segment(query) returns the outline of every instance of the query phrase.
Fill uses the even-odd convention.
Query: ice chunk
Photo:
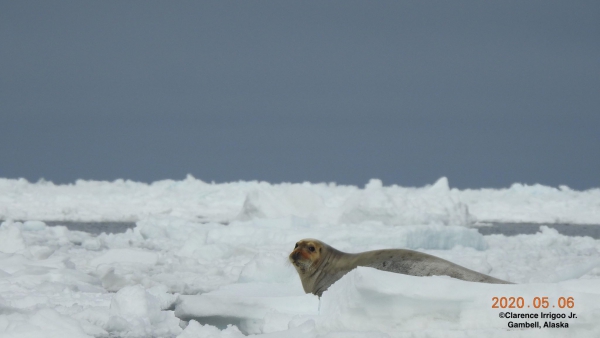
[[[158,254],[153,252],[146,251],[134,249],[113,249],[109,250],[101,256],[94,259],[89,264],[93,266],[98,266],[102,264],[131,264],[147,266],[151,266],[156,265],[158,258]]]
[[[177,338],[197,338],[201,337],[220,338],[245,338],[246,336],[234,326],[230,326],[225,329],[221,331],[217,327],[206,324],[207,325],[200,325],[196,320],[191,320],[188,325],[185,329]]]
[[[289,323],[295,316],[302,315],[309,316],[318,314],[318,298],[311,294],[304,294],[299,285],[290,289],[287,285],[263,283],[247,283],[227,286],[212,292],[194,296],[181,296],[175,310],[176,316],[185,320],[194,319],[203,323],[214,323],[235,324],[245,333],[257,334],[287,329]]]
[[[25,221],[22,226],[22,230],[25,231],[36,231],[45,230],[46,228],[47,227],[45,223],[40,221]]]
[[[21,231],[19,228],[20,223],[15,224],[11,222],[3,222],[0,226],[0,252],[9,253],[13,253],[18,252],[25,249],[26,245],[22,236]]]
[[[110,305],[110,317],[105,327],[106,331],[111,332],[125,332],[127,336],[161,336],[178,334],[182,331],[179,325],[179,319],[175,318],[172,311],[162,311],[160,301],[141,286],[137,285],[135,286],[129,286],[122,289],[114,295]]]
[[[86,334],[80,323],[76,320],[60,314],[56,310],[46,308],[38,310],[33,315],[21,314],[12,314],[7,317],[0,317],[0,336],[5,337],[20,337],[43,338],[91,338],[92,336]]]

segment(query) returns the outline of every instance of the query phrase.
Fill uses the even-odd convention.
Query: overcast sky
[[[446,176],[453,188],[509,187],[512,183],[566,185],[580,190],[600,186],[600,1],[590,1],[78,1],[0,1],[0,177],[68,183],[78,179],[111,180],[120,178],[148,182],[163,179],[183,179],[187,173],[205,181],[333,182],[363,186],[370,178],[382,178],[384,185],[421,186]]]

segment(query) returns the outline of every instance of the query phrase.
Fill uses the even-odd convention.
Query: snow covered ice
[[[567,237],[545,226],[536,234],[510,237],[499,235],[483,236],[470,226],[493,221],[586,224],[600,224],[600,189],[577,191],[564,187],[527,186],[516,184],[507,189],[451,190],[445,177],[431,185],[419,188],[384,186],[380,180],[372,180],[363,188],[330,184],[270,184],[262,182],[205,183],[190,176],[182,181],[163,181],[147,184],[121,180],[113,182],[79,181],[70,185],[0,179],[0,254],[0,337],[242,337],[249,335],[268,337],[600,337],[600,240],[584,237]],[[297,274],[286,258],[297,240],[309,237],[317,238],[347,253],[388,248],[408,248],[432,254],[485,274],[518,283],[514,285],[477,284],[444,277],[417,277],[394,274],[367,268],[352,270],[319,298],[304,293]],[[499,318],[499,313],[510,309],[492,309],[492,297],[521,297],[531,306],[535,297],[547,297],[555,307],[542,310],[558,314],[576,313],[577,318],[560,319],[570,326],[566,329],[510,329],[506,318]],[[135,228],[119,234],[92,234],[69,230],[63,226],[48,226],[42,221],[136,221]],[[574,308],[558,308],[559,297],[574,297]],[[533,307],[509,310],[515,313],[542,313]]]

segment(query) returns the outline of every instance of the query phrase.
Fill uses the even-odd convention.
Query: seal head
[[[358,265],[351,258],[352,254],[346,254],[316,239],[303,239],[296,243],[295,248],[289,256],[289,260],[294,266],[299,275],[305,292],[314,294],[319,296],[332,284]]]

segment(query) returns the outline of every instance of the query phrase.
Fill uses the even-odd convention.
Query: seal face
[[[295,267],[299,274],[306,274],[311,272],[318,266],[321,259],[321,255],[323,248],[320,241],[311,239],[306,239],[298,242],[289,257],[290,260]]]
[[[305,292],[321,296],[324,291],[344,275],[358,266],[372,267],[380,270],[416,276],[425,276],[444,275],[467,281],[500,284],[511,284],[510,282],[504,281],[466,268],[440,258],[413,250],[397,249],[377,250],[354,254],[344,253],[316,239],[303,239],[296,243],[294,250],[290,253],[289,258],[299,275]]]

